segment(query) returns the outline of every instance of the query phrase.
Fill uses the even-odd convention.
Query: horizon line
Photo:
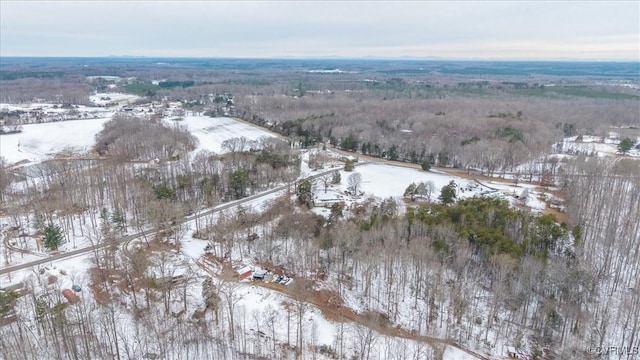
[[[395,57],[370,55],[358,57],[328,55],[330,56],[219,56],[158,56],[136,55],[75,55],[71,56],[59,55],[0,55],[0,59],[10,59],[14,58],[27,59],[179,59],[183,60],[194,59],[220,59],[243,60],[360,60],[413,61],[508,61],[514,62],[523,61],[558,62],[621,62],[640,63],[640,59],[594,58],[574,58],[568,57],[546,58],[502,58],[480,57],[470,57],[456,58],[432,56],[419,57],[415,56],[399,56]]]

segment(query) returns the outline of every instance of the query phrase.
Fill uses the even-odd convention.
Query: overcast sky
[[[112,1],[108,2],[16,1],[0,0],[0,56],[98,56],[123,55],[165,57],[366,57],[420,57],[516,59],[551,59],[558,58],[589,59],[640,60],[640,1],[510,1],[444,2],[426,1],[394,2],[298,1],[228,1]]]

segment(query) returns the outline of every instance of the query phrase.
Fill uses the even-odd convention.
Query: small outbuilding
[[[246,266],[245,266],[241,268],[237,270],[236,270],[238,274],[240,280],[248,278],[252,275],[252,271],[250,267]]]
[[[78,302],[79,301],[79,297],[70,289],[66,289],[62,290],[62,295],[66,298],[69,303],[73,304]]]

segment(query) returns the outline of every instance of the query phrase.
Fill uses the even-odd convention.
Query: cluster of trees
[[[22,127],[20,124],[20,116],[23,111],[6,111],[2,110],[4,111],[0,111],[0,135],[20,133],[22,131]]]
[[[130,228],[140,232],[150,227],[163,235],[157,240],[178,244],[186,230],[181,220],[186,214],[230,199],[234,199],[293,180],[299,175],[299,155],[284,141],[270,137],[253,143],[244,138],[230,139],[223,144],[228,153],[220,155],[206,151],[198,152],[194,157],[176,156],[174,149],[182,149],[181,155],[194,145],[192,136],[182,129],[167,128],[145,120],[115,116],[97,137],[98,146],[104,145],[106,158],[93,160],[57,160],[41,163],[26,179],[21,187],[10,187],[11,182],[21,180],[10,173],[1,157],[0,194],[8,206],[3,208],[10,218],[12,228],[41,230],[44,247],[55,251],[63,242],[73,242],[78,236],[90,239],[92,244],[108,243],[113,245],[94,250],[96,267],[92,272],[93,292],[87,288],[87,297],[96,297],[69,307],[58,288],[46,287],[42,284],[27,284],[27,295],[19,300],[28,312],[19,314],[23,320],[35,316],[36,324],[20,321],[2,327],[1,349],[8,358],[65,358],[69,356],[81,358],[121,358],[144,357],[145,351],[164,354],[176,358],[227,358],[243,351],[240,346],[232,348],[220,345],[228,340],[228,329],[239,332],[236,343],[247,342],[247,333],[236,328],[240,325],[229,320],[231,325],[211,333],[206,324],[194,325],[188,322],[163,321],[162,313],[172,318],[173,302],[178,301],[186,310],[188,280],[182,288],[176,289],[149,275],[146,270],[153,261],[144,253],[120,254],[116,241]],[[125,286],[128,294],[132,294],[134,306],[130,313],[123,309],[116,289],[111,288],[114,278],[125,279],[116,286]],[[169,336],[175,338],[186,335],[190,339],[199,338],[200,346],[167,346]],[[138,319],[136,336],[117,325],[122,322],[129,323],[128,316]],[[172,275],[167,257],[161,255],[160,278]],[[236,302],[237,294],[231,289],[224,298],[227,286],[220,286],[220,296],[227,301]],[[143,345],[139,343],[141,333],[151,334],[168,333],[164,341],[157,336],[145,337]],[[145,160],[157,156],[161,161],[150,164],[130,160]],[[196,221],[196,232],[203,230],[208,224]],[[34,239],[25,235],[16,239],[23,244]],[[27,340],[22,334],[36,332]],[[48,344],[47,351],[42,350],[43,344]],[[157,135],[159,139],[145,139]]]
[[[576,258],[579,262],[581,271],[593,280],[592,287],[585,289],[583,284],[579,282],[568,288],[572,291],[585,291],[591,296],[587,301],[576,304],[579,310],[575,315],[584,315],[588,320],[588,325],[595,344],[605,344],[614,336],[627,346],[638,346],[640,342],[638,332],[640,321],[637,315],[640,310],[640,279],[637,275],[640,270],[640,223],[636,219],[640,218],[640,163],[634,160],[620,159],[613,161],[606,159],[597,160],[581,158],[568,164],[563,181],[567,190],[567,204],[570,221],[578,227],[575,231],[577,235]]]
[[[278,264],[295,276],[320,272],[327,276],[327,281],[336,285],[340,294],[349,293],[361,298],[365,308],[382,313],[393,323],[399,323],[420,334],[452,338],[461,343],[495,352],[498,339],[529,348],[538,354],[561,356],[583,352],[590,340],[592,322],[587,315],[591,310],[584,305],[599,293],[599,280],[580,260],[583,237],[580,229],[557,223],[551,215],[536,216],[511,208],[505,201],[489,198],[477,198],[462,200],[449,205],[425,204],[400,215],[393,200],[369,201],[352,211],[353,217],[342,221],[337,217],[326,227],[322,218],[298,209],[285,197],[260,214],[245,209],[216,220],[212,218],[202,222],[210,224],[208,238],[214,240],[213,254],[224,259],[232,253],[249,254],[261,263]],[[400,306],[409,302],[413,317],[406,324]],[[247,242],[247,234],[255,232],[260,235]]]
[[[176,123],[172,128],[160,122],[154,122],[125,114],[115,114],[112,119],[105,123],[103,130],[96,135],[96,143],[95,150],[101,155],[107,155],[121,161],[139,160],[143,161],[175,159],[195,149],[198,140],[185,128]]]
[[[591,345],[605,343],[611,333],[625,332],[624,345],[633,346],[640,340],[632,335],[640,320],[640,316],[624,317],[638,306],[634,289],[637,252],[625,253],[638,243],[638,223],[623,220],[637,218],[639,209],[634,195],[626,192],[629,186],[638,187],[638,178],[631,176],[632,171],[621,174],[619,169],[605,175],[620,176],[613,186],[608,180],[596,180],[597,168],[588,176],[566,176],[577,181],[604,189],[595,192],[608,197],[606,188],[615,191],[615,206],[606,206],[608,212],[621,212],[602,216],[603,207],[590,200],[586,206],[583,198],[576,194],[575,206],[584,206],[600,215],[597,223],[600,233],[585,229],[585,223],[572,221],[574,225],[560,223],[551,215],[534,215],[510,207],[505,201],[491,198],[477,198],[454,201],[449,205],[429,204],[410,209],[400,217],[393,202],[372,202],[352,211],[355,216],[346,222],[333,219],[330,226],[304,233],[292,232],[267,233],[251,245],[251,253],[260,260],[286,265],[290,272],[303,273],[319,268],[344,291],[357,293],[369,308],[380,311],[395,322],[402,316],[398,307],[408,296],[414,306],[410,326],[421,334],[444,334],[466,344],[490,350],[501,341],[528,348],[537,356],[586,356],[584,349]],[[611,293],[625,306],[606,311]],[[286,223],[286,211],[278,224]],[[604,276],[614,270],[616,276]],[[615,317],[599,315],[604,312]],[[618,317],[625,322],[615,322]],[[610,219],[618,219],[613,225]]]
[[[431,181],[426,181],[428,182],[411,183],[406,189],[404,193],[404,197],[409,197],[412,202],[419,198],[423,199],[429,202],[432,200],[432,195],[435,190],[435,184]]]
[[[620,153],[625,154],[626,154],[636,145],[634,140],[630,138],[624,138],[619,144],[617,148]]]
[[[241,286],[233,278],[213,278],[197,275],[198,270],[191,265],[180,274],[181,282],[173,284],[169,280],[175,278],[175,267],[165,250],[121,253],[116,246],[94,249],[91,282],[84,287],[81,301],[71,305],[63,298],[60,287],[48,285],[50,276],[34,274],[26,283],[22,297],[12,296],[0,297],[0,303],[7,312],[19,301],[22,318],[35,320],[13,322],[1,328],[0,346],[7,358],[110,358],[119,359],[158,356],[180,359],[203,358],[238,358],[246,355],[285,358],[306,358],[323,354],[344,357],[359,356],[366,359],[378,349],[387,358],[403,359],[418,352],[427,355],[434,351],[419,343],[405,344],[401,341],[379,340],[376,332],[364,326],[342,323],[332,345],[316,346],[317,325],[304,320],[310,306],[299,295],[311,290],[302,277],[297,278],[284,310],[270,308],[252,315],[238,305],[243,292]],[[228,260],[230,252],[237,249],[252,254],[280,256],[283,252],[289,257],[300,257],[299,265],[304,267],[311,254],[306,253],[302,258],[295,252],[301,249],[295,239],[313,240],[322,233],[323,218],[308,212],[302,212],[287,199],[282,198],[259,214],[242,208],[217,216],[209,215],[202,221],[211,225],[206,236],[213,241],[213,251],[216,256]],[[108,241],[110,231],[104,225],[101,230],[88,230],[95,242]],[[114,224],[118,222],[117,215],[103,211],[101,216]],[[261,236],[247,242],[247,232],[259,231]],[[263,238],[274,246],[268,248],[254,242]],[[286,338],[277,326],[286,322]],[[201,294],[202,299],[193,301],[194,294]]]
[[[433,226],[439,225],[444,226],[451,225],[462,239],[466,239],[478,255],[485,259],[497,254],[507,254],[513,257],[532,256],[548,258],[550,254],[574,256],[570,246],[574,243],[569,241],[567,246],[561,242],[568,239],[569,230],[566,223],[558,224],[556,217],[550,214],[533,216],[522,210],[517,210],[511,207],[508,201],[496,198],[473,198],[449,201],[447,192],[452,188],[448,185],[443,188],[441,196],[442,204],[433,203],[424,205],[417,209],[409,209],[407,216],[411,218]],[[455,244],[443,243],[438,245],[447,254]]]
[[[56,82],[51,79],[44,79],[32,77],[26,77],[17,79],[0,79],[0,83],[3,90],[0,96],[0,102],[17,104],[34,102],[35,103],[43,103],[89,105],[91,104],[89,97],[91,91],[91,87],[85,80],[72,77],[61,77]]]
[[[569,163],[563,181],[569,194],[570,222],[575,225],[561,224],[551,215],[535,215],[509,207],[505,201],[491,198],[475,198],[442,203],[426,203],[400,214],[394,200],[369,200],[350,210],[351,218],[342,220],[336,215],[328,225],[323,218],[301,209],[285,197],[258,214],[243,208],[219,216],[209,215],[195,224],[198,236],[212,241],[215,258],[228,259],[234,253],[252,257],[261,263],[281,265],[289,275],[301,277],[311,273],[322,273],[341,296],[357,296],[366,309],[380,313],[392,324],[399,324],[416,334],[447,338],[469,347],[499,353],[498,344],[507,343],[530,349],[534,356],[583,357],[588,346],[602,346],[617,333],[624,345],[636,346],[640,315],[637,288],[639,226],[633,219],[640,216],[638,170],[636,162],[578,161]],[[188,348],[196,354],[227,354],[244,348],[246,341],[254,353],[271,352],[273,347],[261,348],[249,338],[242,322],[236,318],[238,294],[232,283],[220,283],[206,291],[208,301],[218,309],[207,320],[196,325],[153,314],[168,314],[185,308],[181,286],[172,288],[131,280],[131,295],[145,299],[127,312],[137,316],[140,334],[165,333],[158,339],[139,334],[146,348],[164,354],[175,354]],[[104,339],[128,339],[123,330],[108,324],[124,319],[121,310],[116,311],[119,296],[128,296],[114,290],[102,305],[87,302],[69,307],[32,300],[46,326],[37,338],[26,340],[18,336],[27,324],[16,323],[4,328],[3,345],[11,350],[13,344],[24,342],[25,351],[34,353],[38,341],[45,339],[61,349],[82,354],[90,349],[114,357],[138,351],[122,342],[115,344]],[[136,279],[145,263],[144,257],[118,259],[116,248],[104,248],[96,256],[103,278],[111,286],[109,274],[116,269],[126,269],[125,278]],[[180,188],[159,189],[148,192],[147,201],[154,202],[185,197]],[[112,211],[103,216],[114,229],[124,215]],[[106,325],[88,334],[78,330],[77,323],[89,329],[93,323]],[[290,344],[309,344],[313,339],[297,334]],[[441,189],[440,195],[457,192],[453,183]],[[109,182],[109,173],[123,171],[112,168],[98,175]],[[168,346],[164,335],[183,340]],[[234,346],[223,347],[220,342],[231,337]],[[87,235],[108,238],[111,231]],[[244,164],[243,153],[236,153],[235,161]],[[67,194],[76,200],[80,192],[67,190]],[[44,178],[54,190],[55,180]],[[67,167],[72,179],[77,170]],[[610,306],[612,297],[620,307]],[[53,330],[68,337],[53,336]],[[159,219],[170,218],[166,212]]]
[[[134,143],[126,142],[122,144],[120,155],[96,160],[53,160],[37,165],[21,187],[10,187],[11,182],[18,180],[3,166],[0,175],[0,196],[8,206],[3,208],[11,219],[11,226],[23,229],[35,228],[45,234],[47,248],[55,249],[64,241],[75,247],[74,238],[89,236],[83,224],[89,224],[96,230],[108,224],[115,230],[130,227],[140,231],[151,225],[155,229],[179,238],[180,219],[186,214],[229,200],[241,198],[261,190],[294,180],[299,174],[299,155],[291,150],[286,142],[273,138],[265,138],[259,142],[260,151],[237,150],[223,155],[202,151],[191,157],[180,157],[176,160],[164,161],[174,153],[168,151],[172,144],[168,143],[158,148],[152,148],[157,142],[153,139],[146,141],[144,133],[136,133],[141,142]],[[159,163],[131,163],[125,159],[140,159],[141,155],[162,156]],[[63,241],[56,236],[49,236],[48,227],[62,230]],[[24,243],[35,240],[24,235],[17,240]],[[97,137],[114,139],[101,132]],[[123,231],[110,232],[114,238]],[[117,138],[110,143],[117,145],[121,138]],[[171,138],[179,139],[180,131]],[[187,133],[184,138],[188,141],[192,137]],[[110,133],[122,133],[119,128]],[[111,151],[115,147],[109,146],[107,154]],[[106,128],[114,126],[112,121]],[[115,122],[126,121],[117,118]],[[170,135],[173,129],[166,129]],[[242,144],[248,141],[237,140]]]
[[[560,223],[551,215],[535,216],[509,207],[505,201],[497,199],[470,199],[453,202],[449,205],[427,204],[398,217],[392,202],[365,204],[350,221],[339,221],[334,217],[330,227],[314,227],[308,231],[292,233],[281,228],[275,233],[266,232],[243,251],[249,252],[262,261],[286,265],[289,271],[301,274],[319,268],[347,291],[355,291],[373,308],[380,310],[392,319],[399,316],[397,305],[409,293],[419,315],[412,324],[427,334],[442,332],[461,341],[481,347],[495,345],[499,339],[532,349],[534,353],[561,356],[583,354],[587,346],[606,342],[609,333],[625,332],[625,345],[633,346],[639,340],[633,336],[640,317],[625,317],[638,306],[634,293],[637,253],[632,250],[639,241],[638,223],[630,220],[638,217],[637,186],[637,164],[627,163],[613,167],[604,162],[570,163],[565,186],[573,188],[571,206],[582,219],[570,219],[574,225]],[[620,308],[606,310],[611,293],[624,305]],[[278,211],[282,216],[277,224],[302,224],[300,219],[288,221],[287,211]],[[451,193],[455,195],[455,187],[447,185]],[[242,242],[230,246],[244,247]],[[612,318],[599,313],[615,314]],[[489,300],[478,302],[480,296]],[[586,221],[598,217],[598,222]]]
[[[394,97],[386,96],[390,90],[365,89],[349,92],[335,92],[295,98],[264,94],[258,95],[237,96],[235,113],[239,116],[287,135],[299,138],[301,143],[309,145],[327,140],[343,149],[393,160],[482,169],[491,172],[512,172],[519,164],[539,158],[551,151],[550,145],[564,137],[567,131],[585,133],[601,133],[607,129],[602,123],[634,124],[638,121],[630,116],[638,100],[623,100],[552,97],[537,98],[525,97],[506,92],[481,91],[474,97],[461,94],[454,89],[449,88],[436,96],[421,98],[408,98],[398,89]],[[510,103],[503,113],[518,113],[518,116],[493,116],[506,102]],[[330,106],[332,112],[325,111]]]

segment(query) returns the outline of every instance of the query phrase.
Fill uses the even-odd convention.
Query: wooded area
[[[157,104],[152,113],[134,113],[119,108],[95,138],[94,152],[87,159],[59,158],[31,165],[26,172],[0,158],[0,210],[5,244],[27,249],[41,236],[48,251],[82,236],[91,244],[91,268],[83,295],[95,300],[70,303],[55,281],[33,270],[21,290],[0,291],[0,348],[7,359],[82,359],[143,358],[153,352],[162,358],[440,359],[445,345],[496,355],[506,345],[525,350],[529,359],[589,359],[588,347],[613,345],[640,348],[640,161],[623,151],[613,157],[568,154],[557,144],[572,136],[627,137],[636,147],[640,124],[640,93],[618,82],[638,83],[638,76],[609,78],[588,74],[573,76],[538,74],[446,74],[444,65],[427,64],[428,71],[407,72],[413,63],[346,62],[346,73],[313,73],[316,62],[203,64],[196,61],[165,67],[119,61],[105,65],[98,73],[61,62],[36,69],[17,65],[2,68],[0,102],[91,105],[92,91],[132,92],[141,97],[136,104]],[[339,170],[325,167],[330,161],[324,151],[336,149],[363,156],[414,164],[423,171],[455,169],[515,183],[528,182],[558,195],[564,206],[560,217],[490,197],[459,198],[455,182],[440,189],[428,182],[406,183],[405,200],[368,198],[348,208],[343,202],[331,205],[329,218],[313,212],[313,185],[324,189],[343,182],[355,196],[368,180],[356,171],[341,178]],[[233,275],[233,257],[249,258],[267,269],[280,269],[295,280],[290,287],[280,287],[286,312],[270,308],[250,319],[238,308],[245,290]],[[238,118],[281,135],[253,141],[239,135],[222,142],[222,154],[198,149],[198,140],[181,121],[184,116],[226,116]],[[317,304],[340,325],[331,346],[318,344],[317,329],[307,318]],[[278,187],[286,191],[257,210],[248,205],[211,209]],[[187,238],[208,244],[201,259],[181,259]],[[4,122],[35,123],[24,114],[1,109]],[[301,179],[304,149],[317,149],[306,161],[314,175]],[[126,236],[143,233],[142,248],[130,250]],[[181,116],[163,116],[172,101],[181,104]],[[286,319],[286,340],[277,338],[278,318]],[[363,312],[347,316],[349,302],[356,299]],[[5,246],[3,256],[7,265],[20,256]],[[345,171],[359,163],[345,160]],[[105,74],[118,79],[86,78]],[[178,262],[187,264],[177,277]]]

